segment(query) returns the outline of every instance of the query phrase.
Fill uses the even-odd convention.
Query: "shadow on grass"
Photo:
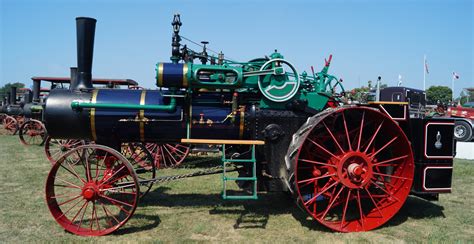
[[[308,214],[304,211],[298,208],[291,197],[285,193],[269,193],[259,195],[259,199],[255,201],[247,200],[241,201],[237,200],[229,201],[222,200],[221,194],[168,194],[167,191],[171,189],[167,187],[159,187],[151,191],[147,197],[142,201],[140,205],[171,207],[206,207],[211,208],[208,213],[225,215],[235,217],[234,229],[245,229],[258,228],[265,229],[270,215],[290,214],[304,226],[312,230],[327,232],[332,232],[332,231],[311,218],[308,218]],[[444,217],[443,207],[436,204],[414,196],[409,196],[400,211],[390,220],[380,228],[395,226],[402,224],[410,218],[418,219]]]
[[[223,215],[235,217],[234,229],[257,229],[255,228],[265,229],[267,225],[269,217],[273,215],[290,214],[300,221],[303,225],[315,230],[324,231],[328,231],[326,228],[311,220],[307,220],[307,215],[296,206],[290,196],[286,193],[274,193],[260,194],[258,200],[238,200],[226,201],[222,199],[220,194],[168,194],[167,191],[171,189],[167,187],[158,187],[151,191],[141,202],[139,206],[185,207],[205,207],[210,208],[209,214]]]
[[[115,235],[122,235],[131,233],[144,231],[152,229],[158,227],[161,222],[161,221],[158,215],[152,215],[136,214],[136,212],[133,216],[134,219],[137,219],[141,221],[135,221],[133,222],[138,222],[131,225],[127,224],[123,227],[112,233]]]
[[[381,228],[391,227],[392,226],[396,226],[402,224],[410,218],[417,219],[427,219],[441,217],[446,218],[443,212],[444,208],[443,206],[440,206],[432,202],[413,196],[409,196],[402,207],[398,213],[385,224]]]

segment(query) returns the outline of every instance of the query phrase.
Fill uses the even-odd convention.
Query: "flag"
[[[453,72],[453,79],[459,79],[460,78],[459,74],[458,74],[455,72]]]
[[[429,71],[427,61],[425,57],[425,70],[426,74],[429,74]]]

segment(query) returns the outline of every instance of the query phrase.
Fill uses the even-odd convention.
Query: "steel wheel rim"
[[[57,222],[66,230],[77,235],[90,236],[97,236],[109,234],[124,225],[133,214],[137,206],[139,187],[138,180],[130,163],[118,152],[110,148],[99,145],[84,145],[67,152],[52,167],[46,182],[46,202],[51,213]],[[77,156],[70,157],[73,153]]]
[[[121,152],[129,161],[133,167],[140,183],[140,198],[144,197],[151,189],[154,183],[152,180],[156,177],[156,167],[154,163],[154,158],[142,143],[123,143],[122,146]]]
[[[155,164],[157,168],[162,168],[175,167],[181,164],[185,159],[189,153],[190,147],[186,145],[182,144],[166,144],[146,143],[146,147],[151,154],[153,155]]]
[[[369,108],[352,108],[337,110],[324,117],[306,136],[303,146],[299,149],[295,169],[295,183],[299,202],[309,215],[325,226],[342,232],[367,231],[381,226],[397,213],[405,201],[410,191],[414,173],[413,155],[408,140],[399,126],[384,114]],[[384,132],[384,138],[377,136],[380,132]],[[358,123],[359,127],[353,126]]]

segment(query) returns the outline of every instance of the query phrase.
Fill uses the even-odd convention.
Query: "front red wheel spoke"
[[[105,184],[106,183],[110,183],[109,182],[111,179],[115,179],[113,178],[122,170],[126,168],[126,166],[124,165],[120,168],[118,169],[120,170],[118,170],[111,176],[106,180],[97,186],[99,186],[99,187]],[[116,181],[118,180],[116,179],[114,182],[115,182]],[[112,182],[110,182],[111,183],[114,183]]]
[[[53,177],[56,179],[65,183],[74,188],[81,189],[82,189],[82,188],[74,184],[60,178],[56,176],[57,177]]]
[[[133,207],[133,205],[119,200],[103,195],[100,196],[100,197],[119,204],[131,207]]]
[[[79,230],[82,224],[85,214],[87,210],[87,208],[89,204],[88,200],[86,203],[87,203],[85,207],[82,215],[81,218],[79,225],[77,226],[77,230]]]
[[[57,205],[60,206],[61,206],[71,202],[81,197],[83,195],[78,194],[80,195],[77,195],[74,197],[68,200],[66,200],[66,201],[59,204]]]

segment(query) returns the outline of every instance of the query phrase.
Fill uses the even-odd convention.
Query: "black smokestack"
[[[76,85],[71,89],[89,89],[93,88],[92,83],[92,76],[91,72],[92,68],[93,55],[94,37],[95,33],[96,19],[85,17],[77,17],[76,20],[77,42],[77,70],[77,80]]]
[[[10,103],[11,105],[15,105],[16,103],[16,94],[17,88],[13,86],[12,85],[10,92]]]
[[[10,104],[11,98],[11,93],[9,92],[7,92],[6,103],[8,106]]]
[[[75,89],[77,89],[74,87],[77,87],[77,69],[78,71],[77,67],[70,67],[70,90]]]
[[[41,84],[41,80],[33,80],[33,96],[32,98],[33,102],[37,103],[40,102],[39,95],[40,97],[40,90]]]

